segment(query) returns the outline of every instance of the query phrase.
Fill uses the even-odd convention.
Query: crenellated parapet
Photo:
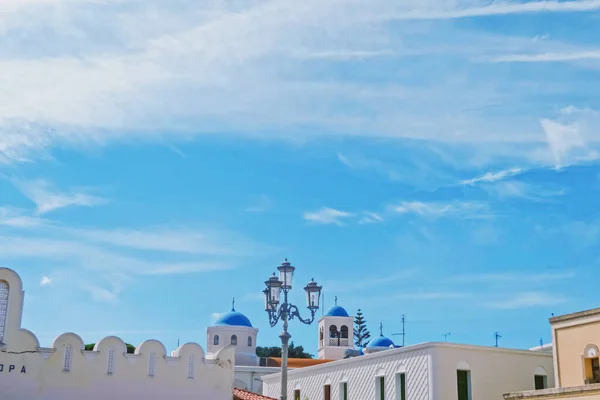
[[[98,341],[92,351],[84,351],[84,341],[76,333],[65,333],[57,337],[49,348],[42,348],[33,332],[20,328],[24,296],[20,276],[10,269],[0,268],[0,363],[0,384],[3,400],[20,399],[84,399],[88,400],[117,398],[172,399],[204,398],[230,400],[232,396],[235,352],[234,346],[227,346],[214,353],[207,354],[198,343],[187,343],[168,353],[164,344],[156,340],[147,340],[138,345],[133,354],[128,354],[125,342],[117,336],[109,336]]]

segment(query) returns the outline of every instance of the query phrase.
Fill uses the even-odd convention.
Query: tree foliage
[[[276,346],[268,347],[263,347],[257,346],[256,353],[258,357],[273,357],[277,358],[281,357],[282,353],[281,347]],[[312,358],[314,356],[304,351],[303,346],[295,346],[292,341],[288,346],[288,358]]]
[[[357,313],[355,317],[354,338],[356,347],[361,348],[365,347],[369,341],[371,336],[366,325],[367,323],[363,316],[361,309],[358,309]]]
[[[127,353],[129,354],[133,354],[135,351],[135,346],[132,345],[128,343],[126,343]],[[87,351],[92,351],[95,345],[95,343],[89,343],[91,344],[86,344],[84,345],[84,349]]]

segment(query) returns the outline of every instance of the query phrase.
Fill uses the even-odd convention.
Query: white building
[[[346,350],[354,348],[354,335],[353,331],[354,325],[354,317],[350,316],[345,309],[337,304],[337,297],[334,305],[318,322],[319,337],[318,356],[319,359],[332,360],[339,360],[344,358]]]
[[[92,351],[85,351],[82,339],[76,334],[66,333],[59,336],[49,348],[42,348],[33,332],[21,328],[24,294],[20,277],[10,269],[0,267],[0,399],[5,400],[73,400],[140,399],[151,400],[199,398],[203,399],[232,400],[235,349],[231,346],[224,346],[214,353],[206,354],[201,346],[195,343],[187,343],[168,354],[163,343],[153,340],[145,341],[137,347],[134,354],[127,354],[125,342],[116,337],[108,337],[99,341]]]
[[[329,400],[333,399],[382,400],[501,400],[505,392],[534,389],[536,376],[541,376],[546,385],[553,386],[554,380],[552,355],[541,351],[518,350],[444,343],[429,343],[397,348],[386,348],[384,344],[394,345],[388,338],[378,337],[370,342],[365,355],[336,361],[325,364],[288,371],[288,395],[290,400]],[[263,395],[278,398],[280,393],[280,373],[263,377]]]

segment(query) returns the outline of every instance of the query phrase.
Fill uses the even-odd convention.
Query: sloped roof
[[[288,368],[300,368],[332,362],[333,360],[314,359],[294,358],[288,358]],[[272,366],[277,367],[281,366],[281,358],[272,357],[268,357],[267,366]]]
[[[260,395],[255,393],[235,388],[233,390],[233,400],[278,400],[273,398]]]

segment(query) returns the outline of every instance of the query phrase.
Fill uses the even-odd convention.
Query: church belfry
[[[319,337],[318,346],[318,359],[336,360],[343,359],[346,350],[354,348],[354,333],[353,335],[354,318],[348,314],[344,308],[338,305],[338,299],[336,295],[334,302],[334,306],[329,309],[319,321],[318,333]]]

